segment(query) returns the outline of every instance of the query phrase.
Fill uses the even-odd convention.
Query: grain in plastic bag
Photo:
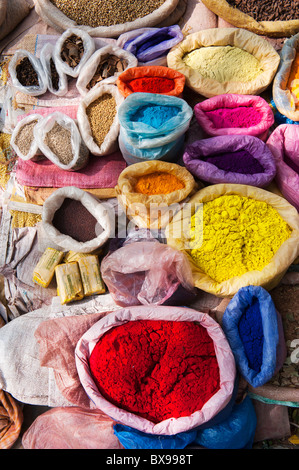
[[[94,324],[78,341],[75,351],[75,357],[78,374],[83,387],[90,398],[94,403],[96,407],[118,422],[143,432],[156,435],[172,435],[195,428],[211,419],[229,403],[233,392],[236,375],[235,363],[226,339],[220,327],[209,315],[184,307],[176,307],[144,305],[125,308],[109,314]],[[198,322],[205,330],[213,344],[219,369],[219,388],[200,409],[187,416],[168,418],[156,423],[145,418],[116,406],[101,394],[91,375],[89,360],[94,348],[102,336],[106,333],[110,333],[112,328],[116,331],[116,327],[121,327],[129,323],[133,327],[135,322],[144,320],[150,321],[173,322],[173,326],[181,327],[181,323]],[[156,341],[155,334],[151,341]]]
[[[118,77],[123,71],[137,66],[137,60],[135,56],[129,52],[122,49],[114,45],[107,45],[94,52],[87,62],[82,70],[81,70],[77,79],[76,86],[80,94],[85,97],[89,90],[101,83],[115,83]],[[110,57],[114,57],[124,63],[112,73],[108,70],[105,74],[108,76],[100,80],[93,86],[91,86],[91,82],[95,75],[99,66]]]
[[[59,70],[57,70],[54,60],[54,47],[51,43],[46,43],[43,47],[40,54],[40,60],[44,70],[47,77],[48,90],[53,94],[57,96],[64,96],[68,91],[68,79],[66,74]],[[54,82],[53,77],[57,80],[57,83]]]
[[[18,49],[13,55],[12,59],[9,62],[8,69],[11,80],[13,86],[16,90],[29,95],[34,96],[38,96],[44,94],[47,90],[47,79],[42,65],[40,59],[36,57],[31,53],[24,49]],[[21,83],[18,78],[16,68],[23,59],[28,59],[31,65],[35,72],[38,81],[38,85],[30,85],[26,86]]]
[[[21,119],[17,124],[12,133],[11,138],[10,144],[19,157],[23,160],[38,160],[44,157],[42,155],[38,147],[34,134],[33,128],[35,127],[35,120],[37,124],[37,122],[43,117],[39,114],[34,113],[26,116]]]

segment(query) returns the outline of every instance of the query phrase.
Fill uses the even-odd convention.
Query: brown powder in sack
[[[47,133],[45,137],[44,142],[49,148],[56,156],[60,162],[66,165],[70,163],[73,159],[73,153],[71,139],[71,132],[67,129],[62,126],[56,121],[51,130]]]
[[[114,119],[116,115],[116,102],[113,96],[109,93],[105,93],[91,103],[86,109],[86,113],[88,118],[91,129],[92,135],[96,143],[100,148],[104,141],[104,140],[110,129],[113,123]]]
[[[19,131],[15,139],[15,143],[19,149],[22,154],[26,156],[29,153],[31,145],[34,139],[33,130],[38,120],[34,120],[24,125]]]

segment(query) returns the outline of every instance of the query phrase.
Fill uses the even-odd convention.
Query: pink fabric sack
[[[274,122],[274,115],[269,105],[262,97],[253,95],[227,94],[221,94],[205,100],[195,105],[194,110],[195,117],[207,136],[216,136],[236,134],[241,135],[252,135],[266,141],[270,128]],[[232,112],[236,113],[237,111],[246,122],[246,128],[239,125],[232,127],[232,125],[226,127],[224,123],[229,122],[228,112]],[[248,113],[250,110],[256,114],[257,111],[260,115],[260,120],[257,124],[254,120],[251,125]],[[236,116],[232,122],[234,123],[237,121]],[[243,121],[240,118],[240,123]],[[218,112],[218,118],[216,115]]]

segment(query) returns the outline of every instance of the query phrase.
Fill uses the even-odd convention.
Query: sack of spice
[[[185,86],[185,76],[181,73],[164,66],[140,66],[129,68],[120,74],[117,79],[117,86],[122,95],[126,98],[129,95],[135,92],[139,92],[154,93],[172,96],[181,97]]]
[[[47,198],[43,206],[42,217],[42,226],[41,237],[46,237],[49,241],[48,247],[56,248],[60,247],[62,251],[67,251],[71,250],[80,253],[91,253],[105,243],[110,236],[112,224],[109,211],[99,200],[89,193],[73,186],[68,186],[56,190]]]
[[[66,74],[58,70],[55,64],[53,50],[54,52],[54,47],[51,43],[46,43],[43,47],[40,54],[40,60],[42,64],[44,70],[47,77],[47,82],[48,90],[53,94],[59,96],[63,96],[67,93],[68,89],[68,79]]]
[[[276,172],[275,181],[279,189],[285,198],[299,211],[299,161],[298,157],[299,153],[299,126],[294,124],[280,124],[271,134],[266,143],[273,155],[276,165]]]
[[[93,53],[95,49],[95,44],[93,39],[83,30],[79,28],[69,28],[60,36],[55,45],[53,56],[54,62],[58,73],[63,73],[72,77],[76,78],[89,58]]]
[[[250,285],[240,289],[234,296],[229,303],[222,317],[221,325],[230,345],[236,361],[237,366],[241,374],[251,386],[256,387],[261,386],[270,380],[282,366],[286,356],[286,348],[281,318],[276,309],[270,294],[263,287]]]
[[[210,316],[186,307],[175,307],[151,305],[143,305],[124,308],[106,315],[85,332],[78,342],[75,351],[76,366],[81,384],[96,407],[121,424],[128,425],[143,432],[156,435],[172,435],[193,429],[209,421],[225,408],[233,394],[236,376],[235,361],[222,329]],[[182,366],[184,372],[179,371]],[[193,393],[188,393],[189,388]]]
[[[81,71],[77,79],[76,86],[80,94],[83,96],[89,91],[97,85],[101,83],[115,83],[119,75],[126,69],[137,66],[137,60],[135,56],[129,52],[122,49],[114,45],[107,45],[94,52]]]
[[[138,60],[138,65],[166,65],[166,57],[171,48],[180,43],[184,37],[182,31],[178,25],[169,26],[160,28],[147,28],[134,30],[119,36],[117,41],[117,45],[130,52],[135,55]]]
[[[260,139],[251,135],[223,135],[200,140],[186,146],[183,157],[186,168],[197,178],[203,181],[214,184],[221,183],[232,183],[243,184],[260,187],[264,187],[270,184],[276,173],[276,166],[274,158],[268,146]]]
[[[19,157],[23,160],[33,160],[31,161],[39,160],[44,157],[38,147],[36,140],[34,136],[34,128],[37,123],[43,117],[39,114],[34,113],[26,116],[20,120],[12,132],[10,144]]]
[[[62,32],[69,28],[76,26],[87,32],[92,36],[99,37],[116,37],[128,31],[140,28],[154,26],[169,18],[178,5],[179,0],[151,0],[151,2],[136,2],[136,0],[126,0],[94,1],[86,3],[86,0],[74,0],[71,6],[66,2],[61,2],[57,0],[35,0],[35,8],[37,13],[42,19],[47,24],[58,31]]]
[[[124,307],[128,307],[134,305],[141,305],[154,304],[159,305],[164,304],[167,300],[169,305],[187,305],[189,299],[191,301],[195,299],[195,292],[191,270],[187,259],[183,253],[157,241],[144,241],[126,244],[113,252],[108,254],[102,261],[101,266],[101,271],[102,277],[110,292],[116,304]]]
[[[219,95],[202,101],[194,106],[194,114],[197,121],[207,136],[213,136],[237,134],[253,135],[265,141],[269,133],[269,130],[274,123],[274,117],[273,112],[267,101],[260,96],[233,94],[227,94]]]
[[[298,256],[299,248],[299,216],[297,210],[283,198],[266,190],[252,186],[237,184],[215,184],[199,190],[190,200],[187,206],[182,208],[174,217],[165,230],[168,244],[186,253],[191,264],[195,286],[200,289],[220,297],[231,297],[242,287],[249,285],[258,285],[270,290],[277,285],[289,267]]]
[[[186,85],[193,90],[207,98],[228,93],[248,95],[259,95],[271,84],[277,70],[280,59],[279,55],[267,40],[255,34],[240,28],[212,28],[188,35],[181,43],[173,47],[167,56],[167,65],[185,75],[186,79]]]
[[[118,110],[124,99],[114,84],[102,83],[87,93],[80,101],[77,113],[77,119],[81,134],[84,141],[92,154],[96,156],[108,155],[117,150],[118,146],[117,140],[119,133],[119,129]]]
[[[299,43],[299,33],[286,40],[280,53],[280,58],[281,58],[279,66],[273,82],[272,90],[274,103],[278,111],[285,117],[294,121],[299,121]]]
[[[40,60],[28,51],[24,49],[18,49],[14,54],[8,65],[8,70],[13,87],[18,91],[33,96],[38,96],[44,94],[47,90],[47,80],[46,75]]]
[[[131,165],[121,172],[119,176],[117,185],[115,188],[119,202],[126,212],[127,217],[135,222],[139,227],[157,229],[161,228],[166,226],[180,206],[197,188],[193,175],[184,167],[173,163],[155,160],[151,161],[142,162]]]
[[[266,0],[258,3],[254,0],[202,0],[202,3],[215,14],[230,24],[240,28],[244,28],[257,34],[269,37],[286,37],[291,36],[297,33],[299,29],[298,3],[295,1],[287,3],[283,0]]]

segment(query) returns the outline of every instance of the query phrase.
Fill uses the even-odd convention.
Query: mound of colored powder
[[[217,282],[223,282],[236,276],[240,276],[250,271],[256,270],[261,271],[271,260],[282,244],[290,237],[292,230],[279,214],[275,208],[265,202],[237,195],[224,195],[203,203],[203,211],[197,210],[191,218],[190,223],[190,255],[197,266],[211,278]]]
[[[162,125],[168,120],[177,115],[181,111],[177,106],[151,105],[145,105],[137,109],[131,116],[131,120],[134,122],[141,122],[151,126],[157,129]]]
[[[238,328],[240,338],[243,344],[248,362],[250,368],[257,372],[261,369],[263,357],[263,337],[264,339],[262,320],[259,305],[258,299],[254,299],[252,303],[244,312],[241,317],[239,321]]]
[[[166,93],[172,91],[174,88],[174,81],[166,77],[144,77],[142,78],[138,78],[134,79],[129,82],[129,86],[133,92],[140,92],[161,93]]]
[[[221,83],[229,81],[249,82],[257,78],[258,75],[263,72],[263,70],[258,60],[255,56],[240,48],[233,46],[209,46],[205,47],[201,47],[186,54],[183,58],[183,60],[187,66],[199,72],[202,77],[216,80]]]
[[[219,154],[210,156],[203,159],[205,161],[214,165],[218,168],[225,171],[230,172],[245,174],[250,174],[263,173],[264,169],[257,159],[252,156],[247,150],[242,150],[238,151]]]
[[[204,112],[211,121],[216,128],[246,128],[258,125],[261,121],[262,115],[256,108],[247,106],[239,106],[235,108],[220,108],[213,110]]]
[[[89,361],[90,370],[99,391],[106,399],[120,408],[136,414],[156,423],[172,417],[176,418],[189,415],[203,406],[220,388],[220,375],[213,342],[205,328],[199,324],[192,322],[149,320],[131,321],[111,329],[101,337],[91,353]]]

